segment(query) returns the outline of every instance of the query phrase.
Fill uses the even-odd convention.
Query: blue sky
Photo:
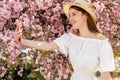
[[[1,50],[0,52],[0,56],[2,54]]]

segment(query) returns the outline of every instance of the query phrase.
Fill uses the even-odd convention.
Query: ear
[[[83,15],[83,17],[86,21],[87,20],[87,16],[88,17],[86,13]]]
[[[84,15],[84,16],[86,19],[88,15],[87,14],[86,12]]]

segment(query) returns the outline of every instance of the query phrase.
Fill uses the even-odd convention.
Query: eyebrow
[[[74,11],[74,12],[71,13],[73,14],[77,12],[78,11]]]
[[[71,13],[72,14],[76,13],[76,11],[75,11]],[[68,15],[70,16],[70,14]]]

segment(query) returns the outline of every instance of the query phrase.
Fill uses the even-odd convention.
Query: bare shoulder
[[[97,38],[101,40],[105,40],[108,39],[105,35],[101,34],[97,34]]]

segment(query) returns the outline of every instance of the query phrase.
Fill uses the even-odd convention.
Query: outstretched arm
[[[50,43],[41,41],[36,41],[24,39],[22,37],[22,32],[21,27],[18,23],[17,26],[17,27],[15,31],[14,36],[15,40],[19,43],[26,46],[38,49],[38,50],[51,51],[58,48],[58,47],[54,41]]]
[[[38,50],[51,51],[58,48],[58,47],[54,41],[49,43],[48,42],[40,41],[36,41],[24,39],[22,39],[22,44],[26,46],[38,49]]]

